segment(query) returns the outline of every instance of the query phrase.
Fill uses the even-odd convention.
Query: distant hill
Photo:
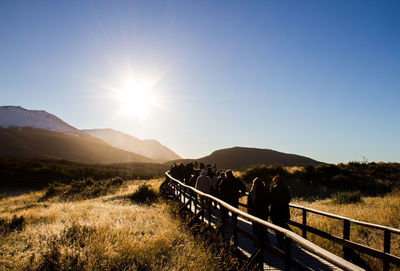
[[[321,163],[310,158],[294,154],[289,154],[267,149],[236,147],[224,149],[215,151],[209,155],[198,159],[186,159],[176,160],[176,162],[181,162],[186,163],[193,161],[203,162],[205,164],[217,164],[218,168],[227,169],[233,169],[238,170],[250,167],[250,166],[263,164],[265,165],[280,164],[284,166],[293,166],[307,164],[315,165]]]
[[[105,129],[79,130],[65,122],[59,118],[43,110],[30,110],[17,106],[0,106],[0,156],[31,157],[53,158],[70,160],[78,162],[90,163],[142,162],[163,163],[170,160],[181,159],[178,155],[168,148],[155,140],[140,140],[132,136],[110,129]]]
[[[172,160],[181,159],[178,155],[170,149],[155,140],[141,140],[133,136],[111,129],[85,129],[81,131],[98,138],[104,141],[112,146],[144,156],[161,163]]]
[[[43,129],[56,132],[61,132],[66,134],[77,135],[83,134],[82,132],[63,121],[57,117],[43,110],[28,110],[19,106],[0,106],[0,127],[6,128],[13,127],[29,127]]]
[[[65,159],[78,162],[89,163],[107,163],[130,162],[153,162],[150,158],[116,148],[92,136],[83,133],[74,135],[42,129],[27,127],[15,127],[13,128],[0,128],[0,156],[27,157],[35,157],[48,158]]]

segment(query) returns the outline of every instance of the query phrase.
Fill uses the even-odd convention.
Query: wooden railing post
[[[343,222],[343,239],[345,240],[349,240],[350,238],[350,221],[346,219],[344,219]],[[349,260],[350,256],[350,254],[349,249],[345,246],[343,246],[343,256],[345,260]]]
[[[302,226],[303,224],[302,233],[302,237],[306,239],[307,239],[307,228],[306,230],[307,222],[307,213],[306,209],[302,209]]]
[[[183,187],[183,201],[185,205],[186,203],[186,191],[187,191],[185,187]]]
[[[211,225],[211,221],[212,215],[211,217],[211,212],[212,204],[211,206],[212,201],[209,199],[207,199],[207,204],[206,202],[207,206],[208,218],[208,223],[210,227]]]
[[[238,245],[238,231],[237,227],[238,219],[237,215],[235,213],[231,212],[232,216],[232,221],[234,225],[233,228],[233,243],[234,247],[237,247]]]
[[[191,194],[191,190],[188,190],[190,203],[189,204],[189,209],[191,213],[192,211],[192,205],[193,199]]]
[[[389,230],[385,229],[384,232],[384,252],[388,254],[390,254],[390,250],[391,236],[391,232]],[[383,262],[383,270],[385,271],[389,271],[390,269],[390,265],[388,261],[384,259]]]
[[[260,254],[258,260],[258,265],[260,270],[264,270],[264,248],[262,244],[260,247]]]
[[[204,213],[205,207],[205,201],[203,195],[201,198],[201,208],[203,212],[202,213],[202,221],[204,224],[205,216],[205,211]]]
[[[198,207],[198,198],[196,193],[194,196],[193,194],[194,198],[194,211],[195,215],[197,215]]]
[[[220,209],[221,225],[221,233],[222,237],[224,237],[226,225],[226,213],[225,215],[223,208],[225,208],[221,205],[219,205]]]
[[[288,271],[292,270],[291,269],[291,256],[292,258],[291,251],[291,239],[286,236],[285,237],[285,269],[283,270]]]

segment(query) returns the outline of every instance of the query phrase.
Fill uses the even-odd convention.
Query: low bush
[[[158,194],[150,185],[146,184],[141,184],[135,192],[128,196],[131,201],[135,203],[150,204],[156,202],[158,199]]]
[[[357,192],[343,192],[337,193],[334,197],[333,201],[338,204],[345,204],[358,203],[362,202],[362,196],[360,191],[355,191]]]
[[[263,165],[253,166],[243,171],[242,175],[242,179],[247,183],[251,184],[254,179],[254,178],[258,177],[268,183],[271,181],[274,176],[279,175],[285,177],[289,174],[286,169],[282,166],[278,164],[276,164],[269,166]]]
[[[0,234],[6,234],[10,233],[14,231],[20,231],[24,228],[25,224],[25,220],[23,216],[17,217],[15,214],[11,220],[3,218],[0,218]]]
[[[65,188],[66,186],[60,183],[57,182],[49,184],[47,189],[44,195],[41,200],[45,200],[51,198],[61,195],[65,190]]]
[[[114,192],[120,188],[123,184],[123,180],[119,177],[115,177],[109,179],[96,181],[92,178],[88,178],[80,180],[73,181],[68,185],[57,183],[50,184],[45,194],[42,198],[42,200],[46,200],[54,197],[59,196],[61,200],[77,200],[94,198],[106,195]]]

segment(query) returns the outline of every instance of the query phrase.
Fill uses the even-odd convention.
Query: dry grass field
[[[396,191],[384,196],[378,197],[363,197],[361,203],[347,204],[337,204],[331,199],[322,200],[311,202],[294,200],[293,203],[318,210],[343,216],[366,222],[387,226],[400,229],[400,192]],[[383,240],[384,238],[382,230],[377,230],[357,225],[351,225],[350,236],[350,240],[375,248],[379,250],[383,250]],[[323,217],[316,214],[308,214],[307,223],[311,226],[340,237],[342,236],[343,227],[342,223],[335,219]],[[333,252],[338,255],[342,255],[342,247],[336,245],[331,242],[312,234],[308,234],[308,239],[317,244]],[[391,254],[400,257],[400,235],[396,234],[392,234],[391,247]],[[362,255],[362,259],[366,261],[373,270],[382,270],[382,263],[368,256]],[[291,214],[291,218],[296,221],[301,223],[302,216],[300,210],[293,210]],[[400,267],[392,266],[392,270],[400,270]],[[294,231],[300,233],[299,229]]]
[[[120,188],[116,193],[92,199],[69,201],[62,201],[56,197],[42,201],[44,192],[37,192],[14,197],[8,197],[0,199],[0,217],[3,223],[0,233],[0,270],[216,270],[221,269],[218,264],[218,260],[207,248],[206,244],[201,238],[195,237],[175,218],[170,215],[170,208],[167,204],[160,202],[149,205],[138,205],[131,202],[128,196],[134,192],[142,181],[132,181]],[[145,181],[156,189],[161,184],[161,179]],[[19,224],[17,219],[13,222],[17,225],[12,228],[13,215],[17,218],[23,215],[23,221]]]
[[[362,221],[386,226],[398,229],[400,229],[400,191],[395,191],[384,196],[376,197],[363,197],[361,203],[349,204],[338,204],[332,199],[319,200],[311,202],[293,198],[292,203],[298,205],[342,216]],[[350,240],[383,251],[383,231],[356,225],[351,225],[350,236]],[[313,227],[337,236],[342,238],[343,230],[343,223],[335,219],[309,213],[307,216],[307,224]],[[318,245],[340,256],[343,256],[343,248],[327,240],[313,234],[308,233],[307,238]],[[400,257],[400,235],[396,234],[392,234],[391,239],[391,254]],[[366,255],[361,255],[361,257],[369,266],[373,270],[382,270],[382,262]],[[291,219],[300,223],[302,222],[302,214],[300,210],[291,208]],[[290,227],[301,236],[301,230],[292,226]],[[247,197],[241,197],[240,202],[247,204]],[[391,270],[400,270],[400,267],[391,265]],[[240,207],[241,210],[247,211],[245,207]]]

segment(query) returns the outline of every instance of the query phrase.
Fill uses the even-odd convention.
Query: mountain
[[[42,129],[27,127],[13,127],[9,128],[0,128],[0,156],[29,157],[34,157],[64,159],[78,162],[89,163],[108,163],[131,162],[153,162],[153,160],[143,156],[116,148],[96,138],[86,134],[80,134],[74,135]]]
[[[233,169],[238,170],[250,167],[250,166],[263,164],[265,165],[280,164],[284,166],[294,166],[298,165],[311,164],[315,165],[321,163],[310,158],[298,155],[284,153],[268,149],[237,147],[223,149],[215,151],[209,155],[198,159],[192,159],[178,160],[175,162],[181,162],[186,163],[193,161],[203,162],[205,164],[217,164],[218,168],[227,169]]]
[[[18,106],[0,106],[0,156],[38,157],[49,158],[65,159],[78,162],[89,163],[107,163],[130,162],[154,162],[154,160],[144,156],[114,147],[103,141],[95,137],[89,135],[75,128],[53,115],[45,111],[33,110],[28,110]]]
[[[174,152],[165,146],[161,144],[155,140],[141,140],[137,138],[127,134],[111,129],[85,129],[81,131],[98,138],[104,141],[112,146],[128,151],[136,153],[149,158],[153,160],[161,163],[173,160],[180,159],[180,157]]]
[[[36,128],[73,135],[79,135],[83,133],[81,131],[71,126],[57,117],[45,111],[41,110],[28,110],[19,106],[0,106],[0,127],[6,128],[11,127],[29,127]]]

